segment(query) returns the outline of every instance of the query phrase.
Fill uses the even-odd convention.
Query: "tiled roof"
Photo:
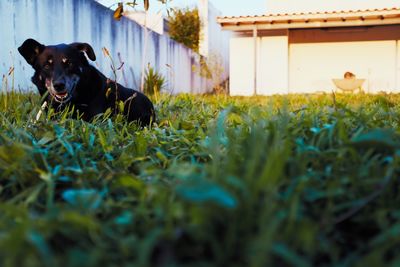
[[[307,12],[270,14],[250,16],[232,16],[218,17],[217,20],[223,28],[231,30],[244,30],[256,26],[261,29],[278,29],[301,28],[324,27],[337,27],[354,26],[377,25],[400,24],[400,7],[392,7],[394,8],[348,10],[317,12]]]
[[[390,11],[400,11],[400,7],[392,7],[392,8],[370,9],[347,10],[333,11],[310,12],[305,12],[283,13],[274,13],[259,15],[234,16],[228,16],[220,17],[217,19],[229,19],[250,18],[264,18],[273,17],[294,16],[315,15],[341,15],[359,13],[377,12]]]

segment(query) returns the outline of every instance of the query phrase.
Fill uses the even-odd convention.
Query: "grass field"
[[[117,116],[113,118],[99,117],[93,124],[71,119],[64,113],[53,119],[43,116],[37,124],[33,122],[40,105],[37,95],[10,94],[0,96],[0,266],[8,267],[65,266],[349,266],[400,266],[400,197],[399,193],[400,155],[399,129],[400,113],[400,95],[336,95],[241,98],[218,96],[163,96],[155,100],[158,122],[154,127],[141,129]]]

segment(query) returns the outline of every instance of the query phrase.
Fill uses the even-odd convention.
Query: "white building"
[[[400,92],[400,4],[398,0],[269,0],[267,4],[268,12],[263,16],[218,17],[218,21],[225,30],[232,31],[236,34],[231,38],[230,49],[230,95],[250,95],[257,94],[264,95],[294,93],[330,92],[336,88],[331,79],[342,78],[344,73],[349,71],[355,74],[357,78],[364,79],[363,89],[367,92]]]

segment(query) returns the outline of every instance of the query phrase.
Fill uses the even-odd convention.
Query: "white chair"
[[[354,93],[354,91],[358,89],[360,93],[361,91],[362,93],[362,85],[364,84],[365,80],[366,79],[332,79],[332,80],[336,87],[344,92],[349,92]]]

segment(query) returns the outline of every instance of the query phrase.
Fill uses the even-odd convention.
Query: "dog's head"
[[[81,75],[89,65],[84,53],[85,53],[90,60],[94,61],[96,58],[95,54],[91,46],[86,43],[61,44],[52,46],[45,46],[32,39],[27,39],[18,49],[19,52],[34,69],[36,78],[42,83],[56,102],[62,103],[66,103],[70,101],[74,93],[75,88],[80,80]]]

